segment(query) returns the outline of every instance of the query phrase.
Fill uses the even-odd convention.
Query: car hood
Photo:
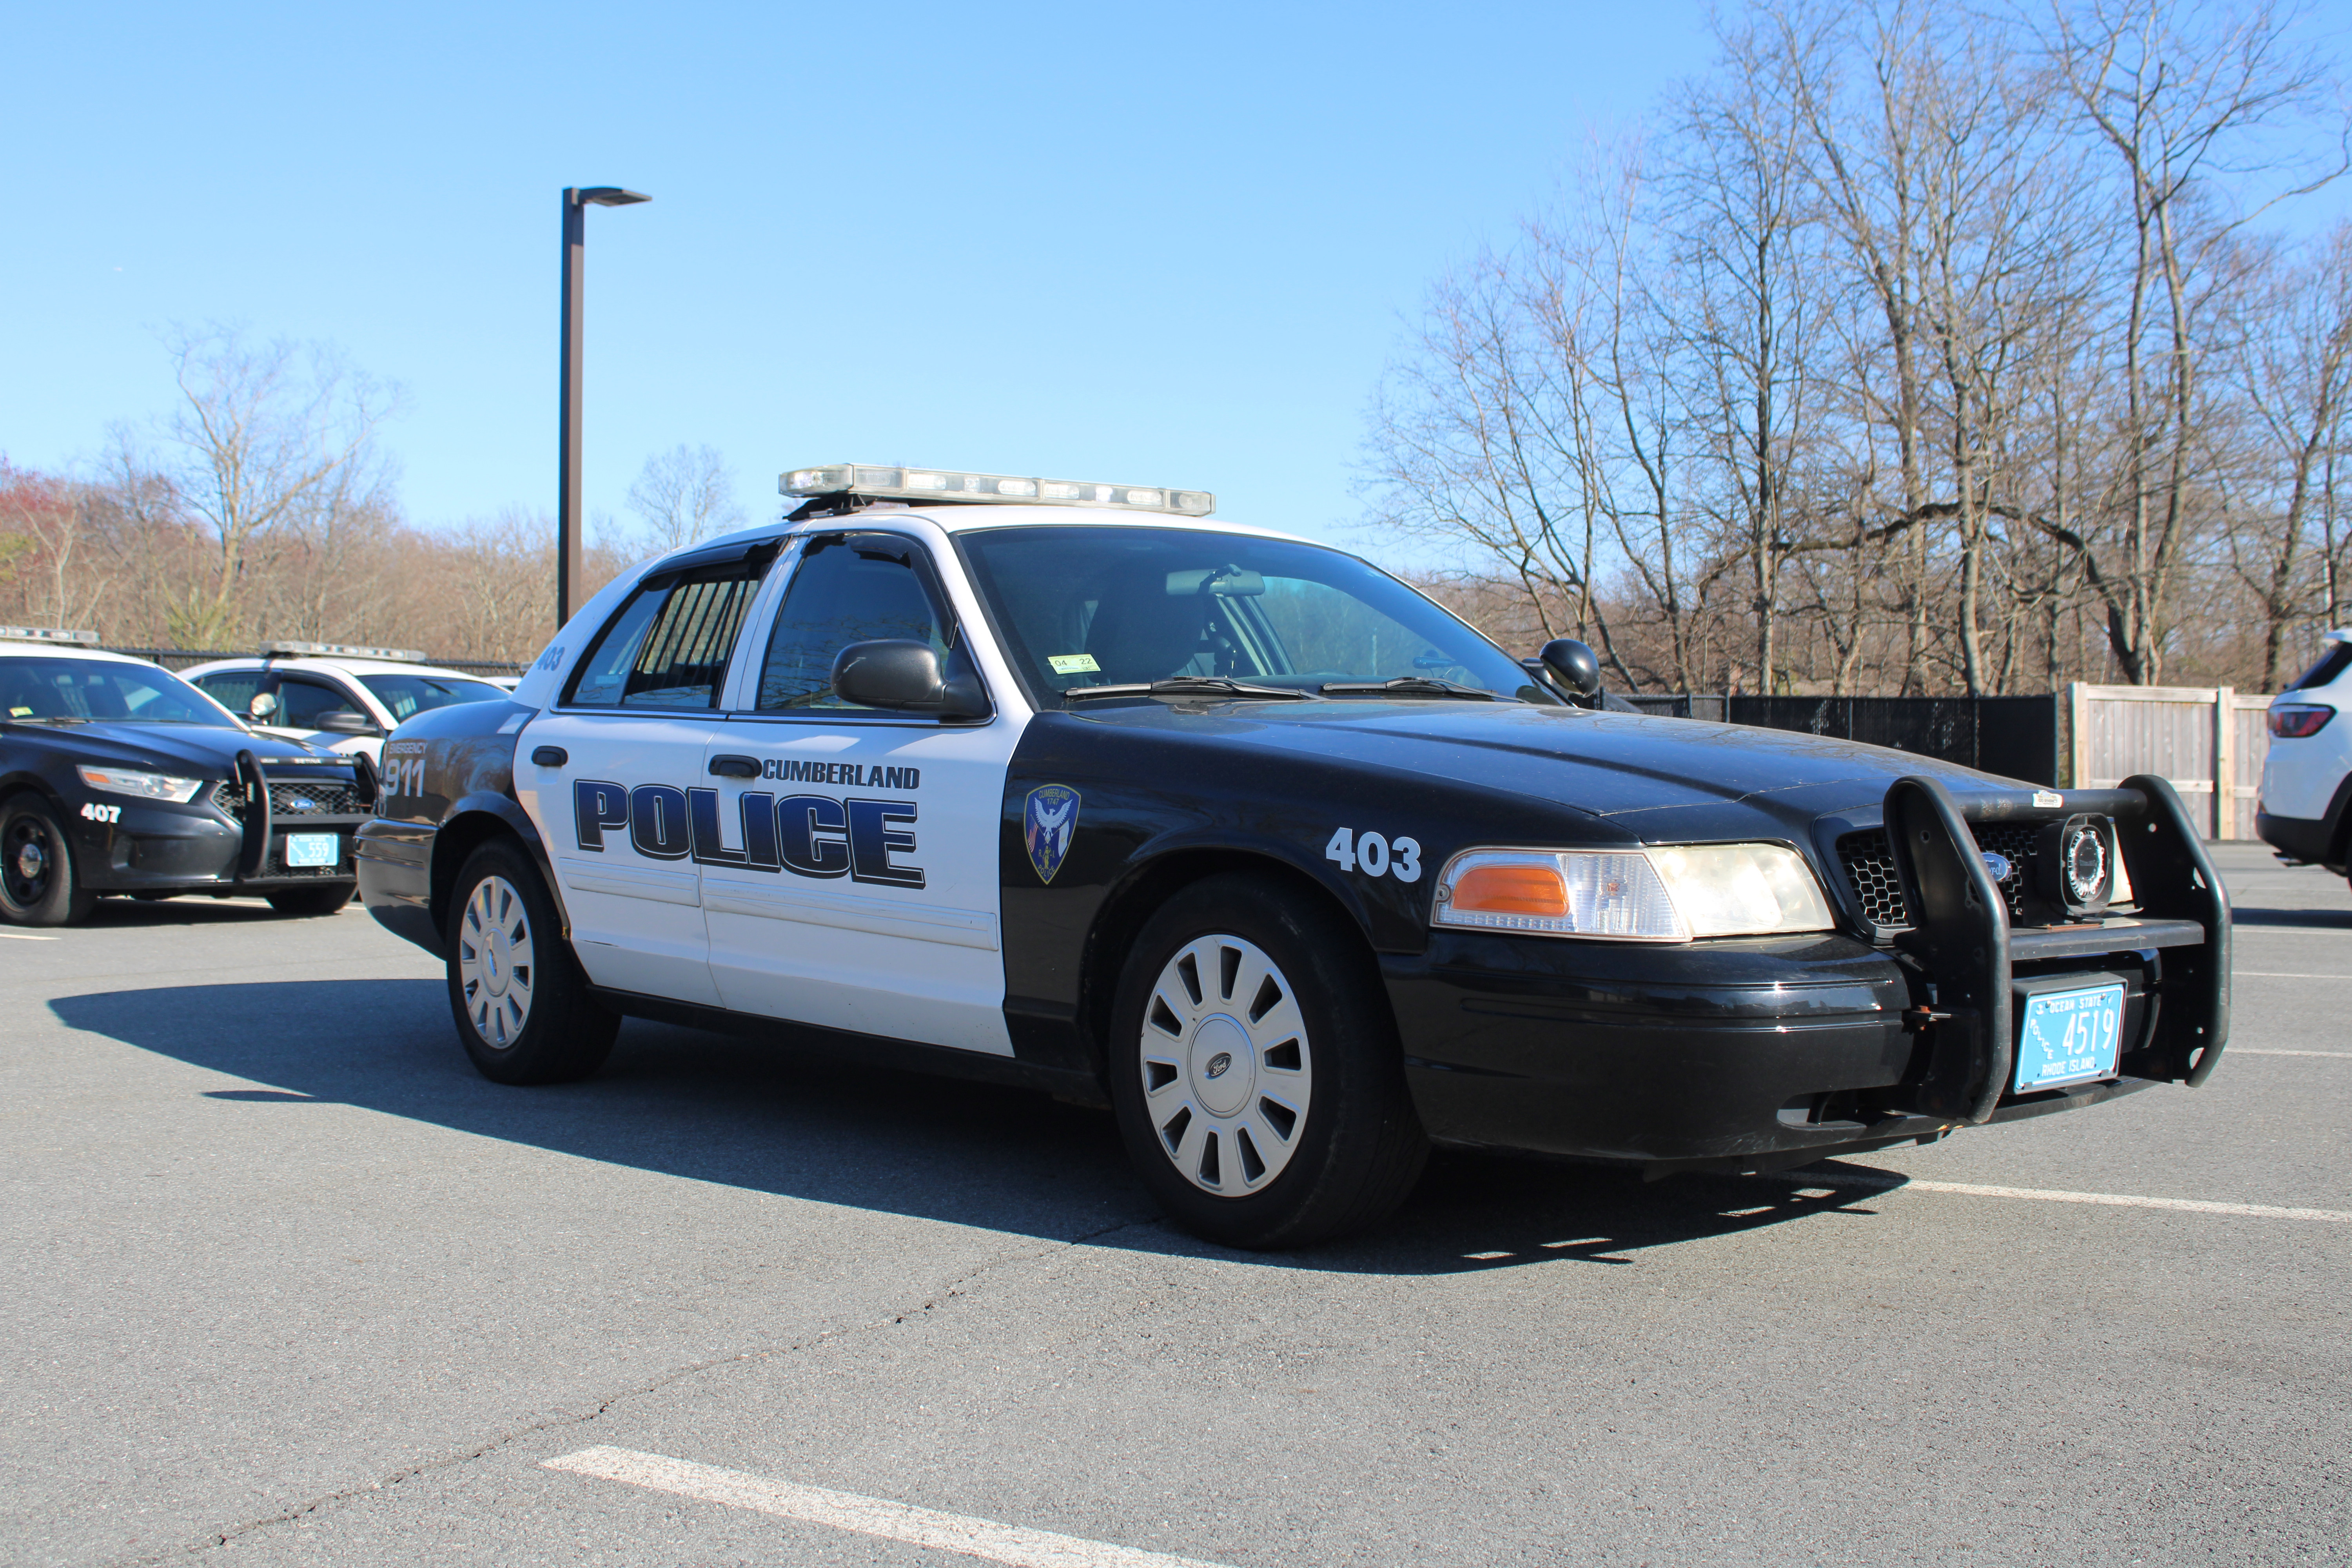
[[[17,734],[40,733],[81,760],[143,769],[173,768],[184,770],[190,776],[225,777],[233,775],[237,752],[250,749],[268,772],[276,763],[300,761],[299,773],[313,777],[316,762],[347,764],[350,761],[289,737],[253,733],[225,726],[98,721],[73,725],[26,725],[15,727]]]
[[[1906,775],[1934,777],[1959,795],[2010,794],[2033,786],[1906,752],[1814,735],[1690,720],[1519,704],[1361,700],[1286,702],[1144,703],[1078,714],[1091,722],[1157,730],[1189,730],[1254,749],[1475,784],[1574,808],[1655,843],[1685,832],[1712,834],[1731,804],[1763,812],[1793,832],[1823,815],[1861,815],[1877,810],[1891,782]]]

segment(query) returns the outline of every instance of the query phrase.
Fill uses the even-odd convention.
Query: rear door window
[[[575,706],[678,710],[707,710],[716,707],[737,637],[765,564],[765,557],[677,574],[658,574],[638,588],[606,626],[581,664],[567,700]]]

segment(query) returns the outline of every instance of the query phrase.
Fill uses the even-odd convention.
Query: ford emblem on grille
[[[2013,865],[2008,858],[1996,852],[1986,851],[1981,854],[1982,859],[1992,879],[1998,883],[2007,881],[2013,873]]]
[[[320,808],[317,802],[303,797],[289,797],[284,803],[285,808],[293,811],[315,811]]]

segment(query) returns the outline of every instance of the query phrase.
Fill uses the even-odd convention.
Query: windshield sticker
[[[1049,656],[1048,662],[1054,673],[1063,675],[1085,673],[1099,673],[1100,667],[1094,656],[1083,653]]]
[[[1024,809],[1024,839],[1029,858],[1041,881],[1050,884],[1063,864],[1072,838],[1081,802],[1079,793],[1067,785],[1045,784],[1028,793]]]

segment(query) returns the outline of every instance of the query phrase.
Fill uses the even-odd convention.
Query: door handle
[[[531,762],[541,767],[561,768],[568,763],[568,752],[562,747],[551,745],[542,745],[536,748],[531,754]]]
[[[763,765],[756,759],[745,756],[722,754],[710,759],[708,769],[711,776],[755,779],[761,775]]]

